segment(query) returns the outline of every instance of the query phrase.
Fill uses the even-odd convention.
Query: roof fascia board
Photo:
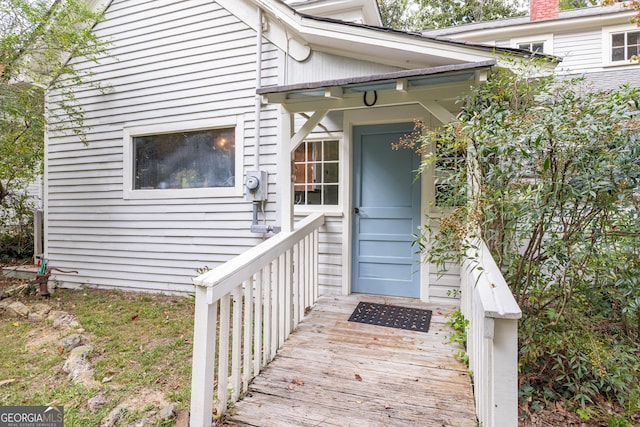
[[[440,36],[444,38],[461,39],[472,41],[500,39],[502,37],[507,37],[530,34],[563,32],[583,28],[601,27],[625,23],[632,25],[630,20],[638,13],[633,11],[624,11],[624,12],[590,16],[561,19],[554,19],[515,24],[502,27],[470,30],[466,31],[461,31]]]
[[[480,47],[457,44],[449,41],[428,39],[417,36],[413,37],[379,31],[375,31],[365,28],[349,26],[350,31],[345,31],[344,26],[304,18],[305,37],[314,47],[320,48],[321,40],[334,39],[343,44],[350,42],[369,47],[380,53],[382,49],[390,49],[396,51],[406,51],[413,55],[418,54],[451,59],[462,62],[473,62],[496,58],[490,47]],[[344,55],[348,53],[352,56],[361,56],[357,59],[371,60],[371,53],[361,50],[340,52],[340,48],[335,48],[331,51]],[[394,65],[405,66],[408,65],[395,63]]]

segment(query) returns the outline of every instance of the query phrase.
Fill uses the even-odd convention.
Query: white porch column
[[[292,168],[292,158],[290,150],[293,126],[291,113],[283,106],[281,106],[281,124],[280,128],[282,132],[279,147],[279,162],[277,179],[280,197],[281,221],[281,231],[286,233],[293,229],[293,203]]]

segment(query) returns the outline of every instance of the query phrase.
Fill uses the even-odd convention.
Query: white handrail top
[[[485,313],[485,317],[511,319],[518,319],[522,317],[522,312],[502,274],[484,241],[480,240],[477,247],[477,256],[474,260],[473,256],[467,259],[468,263],[467,268],[473,268],[472,275],[475,280],[475,287],[483,307]]]
[[[197,286],[203,286],[211,288],[209,294],[209,303],[216,301],[229,292],[237,285],[250,277],[291,247],[303,237],[324,224],[324,213],[315,213],[294,224],[295,229],[289,233],[280,233],[261,243],[221,265],[194,278],[193,283]]]

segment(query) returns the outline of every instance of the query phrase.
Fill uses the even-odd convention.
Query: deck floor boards
[[[426,304],[415,300],[356,294],[348,296],[323,296],[281,348],[276,357],[251,384],[246,397],[232,408],[225,421],[230,425],[270,427],[291,426],[301,427],[312,426],[377,426],[472,427],[476,425],[475,411],[471,383],[466,366],[454,358],[454,352],[460,348],[446,339],[450,329],[444,316],[452,311],[452,307]],[[359,301],[386,303],[433,310],[430,331],[426,333],[348,322],[349,317]]]

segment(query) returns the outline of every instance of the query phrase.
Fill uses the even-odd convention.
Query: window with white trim
[[[212,119],[164,123],[131,127],[125,126],[123,130],[124,168],[123,193],[124,199],[186,198],[242,196],[244,117],[238,116]]]
[[[527,50],[533,53],[543,53],[544,51],[544,42],[542,41],[537,41],[533,42],[530,42],[518,43],[517,47],[519,48],[517,49]]]
[[[640,54],[640,30],[634,30],[630,31],[626,31],[611,33],[610,38],[611,53],[610,60],[612,62],[628,62]]]
[[[338,205],[339,201],[339,141],[332,139],[327,140],[315,140],[302,142],[296,149],[294,153],[294,174],[295,178],[294,189],[294,204],[299,205]]]
[[[553,55],[554,53],[554,35],[550,32],[545,34],[538,34],[534,36],[520,37],[510,39],[509,47],[527,50],[533,53]]]

